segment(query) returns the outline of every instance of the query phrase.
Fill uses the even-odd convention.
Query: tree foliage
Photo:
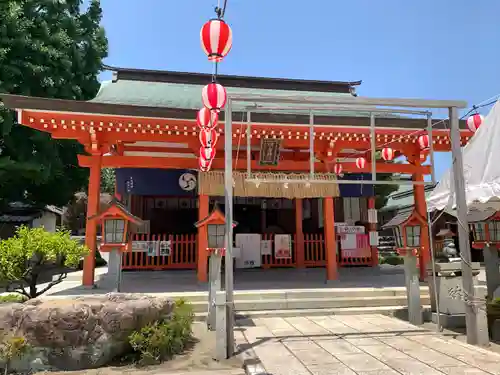
[[[88,249],[75,240],[71,239],[69,231],[58,231],[54,233],[48,232],[41,228],[30,228],[22,226],[17,229],[16,236],[0,241],[0,281],[7,283],[8,291],[17,292],[29,298],[34,298],[44,293],[53,286],[61,282],[67,277],[67,270],[77,268],[82,257],[88,254]],[[54,272],[58,274],[57,278],[39,291],[36,284],[46,281],[43,277]]]
[[[91,0],[85,11],[81,7],[84,0],[1,0],[0,8],[0,92],[5,93],[64,99],[85,100],[93,98],[99,89],[98,75],[101,69],[102,61],[107,55],[107,40],[100,24],[102,13],[99,0]],[[0,206],[10,201],[26,200],[40,204],[64,205],[84,186],[88,178],[88,170],[78,167],[76,155],[83,151],[82,146],[74,141],[50,139],[49,135],[18,124],[14,112],[0,106],[0,202]]]
[[[101,193],[115,194],[115,180],[116,178],[115,173],[115,169],[111,168],[103,168],[101,171]]]

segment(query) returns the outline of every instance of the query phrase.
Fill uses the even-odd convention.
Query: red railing
[[[326,256],[325,249],[324,238],[323,234],[316,234],[304,233],[304,262],[306,267],[324,267],[326,264]]]
[[[123,269],[136,270],[155,270],[178,269],[196,269],[197,261],[197,234],[182,235],[154,234],[136,234],[132,241],[143,241],[154,242],[161,241],[170,241],[170,255],[161,255],[157,252],[153,255],[145,251],[131,251],[123,254],[123,259],[122,263]],[[304,236],[304,265],[307,267],[322,267],[326,266],[326,254],[323,234],[314,234],[306,233]],[[296,253],[296,244],[297,236],[292,234],[292,241],[291,258],[276,258],[273,251],[273,255],[262,255],[261,261],[263,268],[285,268],[297,266]],[[367,265],[371,265],[371,257],[337,257],[338,266]],[[268,240],[272,242],[272,247],[274,250],[274,234],[262,234],[262,240]]]
[[[280,258],[276,259],[275,257],[274,250],[272,255],[261,255],[261,263],[263,268],[277,268],[296,267],[296,252],[295,247],[296,239],[296,235],[292,235],[291,248],[292,246],[291,253],[291,258]],[[268,240],[272,242],[272,249],[274,249],[274,234],[270,234],[262,234],[261,239],[264,240]]]
[[[179,235],[157,234],[135,234],[133,240],[134,241],[170,241],[170,255],[161,255],[158,253],[151,255],[144,251],[131,251],[123,254],[122,269],[149,270],[178,269],[195,269],[197,261],[197,243],[196,234]]]

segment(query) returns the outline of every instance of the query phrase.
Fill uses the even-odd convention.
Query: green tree
[[[111,168],[103,168],[101,171],[101,193],[107,193],[113,195],[115,192],[115,169]]]
[[[0,241],[0,281],[7,284],[7,291],[21,294],[29,298],[35,298],[44,293],[52,287],[65,279],[69,269],[77,268],[82,257],[88,254],[88,249],[75,240],[71,239],[69,231],[58,231],[54,233],[48,232],[41,228],[29,228],[21,225],[13,237]],[[59,275],[41,289],[37,289],[37,284],[47,282],[46,278],[55,274]]]
[[[102,13],[99,0],[91,0],[87,8],[82,8],[83,0],[1,0],[0,8],[0,92],[5,93],[64,99],[87,100],[95,96],[99,88],[98,75],[101,70],[102,61],[107,55],[108,46],[104,31],[100,24]],[[64,205],[80,190],[84,187],[88,178],[88,170],[78,167],[77,154],[83,152],[83,147],[75,141],[52,140],[47,133],[39,132],[18,124],[14,112],[0,106],[0,193],[0,205],[17,200],[25,200],[42,205],[47,204]]]

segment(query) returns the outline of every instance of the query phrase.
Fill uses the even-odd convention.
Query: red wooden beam
[[[198,158],[153,157],[131,156],[106,156],[102,158],[102,167],[117,168],[149,168],[172,169],[198,169]],[[286,171],[305,172],[309,171],[309,161],[298,161],[288,160],[280,161],[277,166],[260,166],[258,161],[253,160],[251,164],[252,170],[269,171]],[[401,173],[408,174],[417,173],[430,174],[430,166],[416,166],[409,164],[377,163],[377,172],[382,173]],[[346,163],[342,162],[344,172],[367,173],[371,172],[370,165],[359,170],[353,162]],[[78,157],[80,166],[85,167],[89,167],[93,160],[91,156],[79,155]],[[233,168],[239,170],[245,170],[247,161],[245,159],[241,159],[233,163]],[[212,169],[224,169],[224,160],[221,158],[216,158],[213,162]],[[329,169],[329,165],[322,163],[315,163],[315,171],[320,172],[327,172]]]

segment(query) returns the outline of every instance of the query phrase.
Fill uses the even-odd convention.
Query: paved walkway
[[[247,346],[254,350],[268,374],[277,375],[357,375],[421,374],[425,375],[444,374],[458,375],[467,374],[500,374],[500,355],[481,348],[470,346],[453,339],[409,324],[395,318],[381,315],[363,315],[359,316],[326,316],[255,319],[241,322],[240,329],[234,336],[240,343],[246,339]]]

